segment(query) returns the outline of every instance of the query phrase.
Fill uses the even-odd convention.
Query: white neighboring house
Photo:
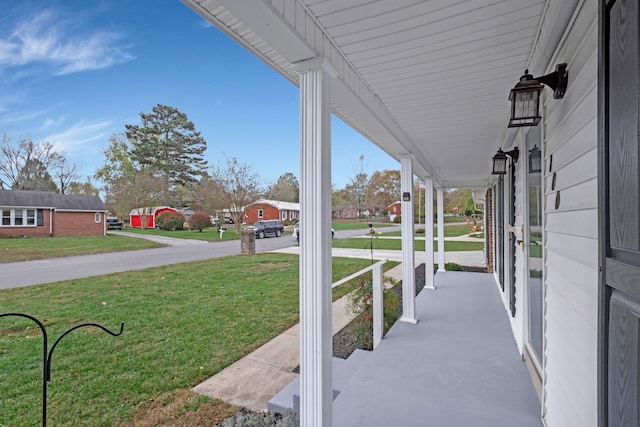
[[[640,164],[639,143],[640,70],[639,5],[634,1],[555,0],[487,2],[444,2],[267,0],[250,3],[236,0],[182,0],[187,5],[300,88],[301,222],[320,239],[301,239],[300,277],[301,291],[301,425],[329,425],[332,418],[331,379],[325,368],[330,357],[327,289],[331,275],[330,240],[321,234],[330,218],[331,182],[331,112],[400,162],[402,186],[403,281],[406,285],[401,322],[417,323],[410,287],[413,282],[413,177],[426,183],[425,211],[429,222],[433,213],[434,188],[440,221],[444,188],[472,188],[484,190],[486,253],[519,353],[529,369],[541,403],[540,416],[546,427],[639,426],[640,378]],[[507,127],[513,110],[507,98],[525,70],[549,83],[529,99],[539,98],[542,105],[519,123],[538,126]],[[554,73],[565,63],[569,82],[564,93],[555,93]],[[492,175],[492,159],[499,150],[509,153],[505,173]],[[433,272],[433,247],[426,245],[426,269]],[[438,266],[444,265],[444,247],[439,239]],[[402,395],[386,402],[402,401]]]

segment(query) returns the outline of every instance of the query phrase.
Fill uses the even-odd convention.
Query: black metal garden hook
[[[53,352],[60,341],[68,334],[73,331],[82,327],[94,326],[113,336],[118,336],[122,334],[124,327],[124,323],[121,323],[119,332],[115,333],[106,328],[101,325],[94,323],[86,323],[74,326],[63,333],[55,342],[49,351],[48,346],[48,338],[45,326],[40,320],[30,315],[22,313],[5,313],[0,315],[0,317],[6,317],[10,316],[23,317],[34,321],[39,327],[43,335],[43,377],[42,388],[43,392],[42,405],[42,426],[46,427],[47,401],[47,383],[51,378],[51,363]]]

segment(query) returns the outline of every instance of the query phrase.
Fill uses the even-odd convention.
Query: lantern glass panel
[[[507,157],[503,155],[503,156],[496,155],[493,159],[493,169],[492,174],[506,174],[507,164]]]
[[[514,103],[515,105],[513,118],[517,119],[522,118],[534,117],[538,115],[538,107],[539,93],[536,89],[535,91],[519,92],[516,93]]]
[[[529,173],[536,173],[541,172],[541,153],[537,146],[534,146],[534,148],[530,150],[529,155]]]

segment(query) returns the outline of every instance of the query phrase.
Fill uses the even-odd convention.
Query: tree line
[[[133,209],[163,205],[178,207],[189,206],[197,210],[211,214],[224,210],[229,212],[238,228],[241,222],[242,208],[260,198],[294,202],[299,201],[299,182],[292,172],[283,173],[276,182],[264,188],[260,175],[250,166],[234,157],[222,157],[218,164],[210,166],[204,158],[207,142],[186,114],[171,106],[158,104],[148,113],[140,113],[140,124],[125,124],[125,131],[110,136],[108,146],[103,150],[104,163],[93,176],[81,183],[79,174],[80,166],[67,161],[64,152],[57,150],[49,141],[35,142],[28,136],[15,140],[4,133],[0,147],[0,185],[6,189],[53,191],[67,194],[103,195],[105,203],[111,212],[121,218],[128,216]],[[360,158],[360,166],[343,189],[333,191],[333,209],[349,206],[357,209],[359,219],[368,210],[386,215],[386,207],[400,198],[400,170],[386,170],[367,173],[363,154]],[[103,183],[101,189],[96,186],[92,178]]]

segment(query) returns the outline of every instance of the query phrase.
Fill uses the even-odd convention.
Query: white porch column
[[[400,158],[401,162],[401,190],[402,194],[401,211],[402,256],[402,302],[403,312],[400,321],[410,323],[417,323],[418,320],[415,314],[415,282],[414,227],[413,182],[412,156],[406,155]],[[403,199],[408,192],[409,198],[408,202]]]
[[[429,177],[424,177],[425,187],[425,257],[425,289],[436,289],[434,283],[434,240],[433,189],[433,178]]]
[[[444,197],[443,188],[438,187],[437,192],[437,215],[438,237],[438,272],[445,272],[445,262],[444,239],[444,218],[443,199]]]
[[[300,218],[302,226],[300,230],[300,382],[300,425],[304,427],[327,427],[333,425],[332,359],[331,234],[331,129],[330,78],[337,75],[325,58],[314,58],[294,65],[300,76],[300,109],[301,130],[300,153]]]

